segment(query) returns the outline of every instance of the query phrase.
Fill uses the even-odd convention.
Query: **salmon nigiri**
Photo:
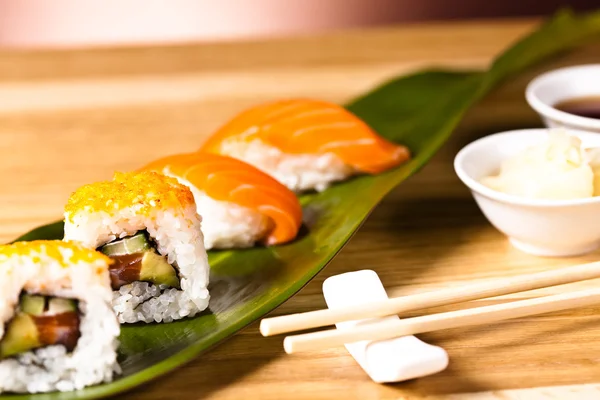
[[[250,247],[256,242],[272,245],[290,241],[295,238],[302,223],[302,211],[301,206],[295,194],[270,176],[248,164],[233,158],[214,154],[191,153],[169,156],[155,161],[142,168],[176,178],[181,183],[189,187],[194,195],[198,213],[202,218],[202,228],[206,248],[221,248]]]
[[[339,105],[317,100],[305,99],[290,99],[258,105],[241,113],[215,133],[202,147],[199,151],[231,156],[249,163],[273,176],[292,190],[301,191],[314,189],[321,191],[328,187],[331,182],[344,180],[352,175],[363,173],[376,174],[396,166],[409,159],[410,155],[406,147],[392,143],[379,136],[363,121]]]

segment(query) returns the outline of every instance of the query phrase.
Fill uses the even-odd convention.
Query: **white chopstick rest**
[[[388,340],[374,341],[362,341],[344,345],[349,352],[370,377],[374,381],[378,383],[397,382],[434,374],[445,369],[448,364],[448,356],[445,350],[440,347],[430,345],[413,336],[407,336]],[[377,274],[371,270],[363,270],[330,277],[323,282],[323,293],[329,309],[337,309],[387,299],[387,294]],[[360,325],[374,324],[399,318],[395,316],[368,319],[357,321],[349,321],[336,324],[337,329],[341,330]]]

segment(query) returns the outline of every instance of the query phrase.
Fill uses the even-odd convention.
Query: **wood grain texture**
[[[535,20],[431,24],[264,42],[64,52],[0,52],[0,240],[7,241],[34,226],[59,218],[69,193],[81,184],[110,177],[114,170],[130,170],[164,154],[194,150],[213,129],[246,106],[275,98],[302,95],[343,102],[386,78],[429,65],[477,68],[487,65],[492,57],[534,26]],[[291,356],[284,355],[280,337],[261,338],[256,323],[212,351],[171,374],[122,396],[148,400],[164,398],[193,399],[399,398],[414,399],[441,399],[600,398],[600,308],[588,308],[475,327],[455,329],[420,336],[425,340],[445,347],[451,356],[448,370],[430,377],[394,385],[373,384],[343,348]],[[392,296],[597,260],[599,253],[577,258],[546,259],[525,255],[510,247],[506,240],[489,225],[454,174],[451,162],[458,149],[473,139],[498,130],[539,125],[537,117],[524,103],[523,88],[532,75],[559,65],[598,61],[598,46],[586,46],[507,83],[471,111],[451,140],[423,171],[390,194],[333,263],[296,296],[274,312],[273,316],[325,307],[320,288],[324,279],[334,274],[367,268],[376,270]],[[552,293],[597,285],[597,280],[538,291]],[[450,310],[506,301],[500,298],[440,308]],[[534,294],[507,296],[521,299]]]

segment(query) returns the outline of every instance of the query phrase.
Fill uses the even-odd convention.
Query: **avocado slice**
[[[113,256],[126,255],[145,252],[151,249],[151,245],[145,233],[143,232],[139,232],[132,236],[124,238],[104,245],[99,250],[107,256]]]
[[[167,262],[166,257],[153,252],[145,252],[142,259],[139,280],[144,281],[151,282],[158,285],[165,285],[179,289],[180,287],[180,283],[175,268]]]
[[[43,314],[45,310],[46,299],[44,296],[25,294],[23,294],[20,299],[20,308],[22,312],[35,316],[39,316]]]
[[[0,343],[0,359],[17,355],[42,346],[42,344],[39,339],[39,333],[33,318],[29,315],[22,313],[18,313],[8,324],[5,334]]]

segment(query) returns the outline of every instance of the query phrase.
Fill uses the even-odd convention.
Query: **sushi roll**
[[[291,99],[262,104],[244,111],[220,129],[204,143],[200,151],[230,156],[244,161],[273,176],[293,191],[324,190],[333,182],[344,180],[355,174],[376,174],[398,165],[411,158],[407,148],[390,142],[380,137],[364,122],[341,106],[322,101],[307,99]]]
[[[117,338],[120,331],[119,325],[111,306],[111,292],[108,267],[111,260],[104,255],[76,244],[59,241],[33,241],[0,246],[0,355],[0,392],[36,393],[41,392],[78,390],[90,385],[111,381],[114,373],[118,373],[119,369],[116,358]]]
[[[257,241],[269,245],[281,244],[292,240],[296,237],[302,222],[302,208],[295,194],[270,176],[250,165],[230,157],[211,154],[192,153],[175,155],[160,159],[147,165],[143,169],[156,171],[175,178],[181,183],[189,187],[194,195],[198,212],[202,219],[205,248],[240,248],[253,246]]]
[[[200,219],[196,212],[196,206],[190,189],[176,180],[154,172],[116,173],[112,181],[100,182],[83,186],[72,194],[65,208],[65,240],[78,242],[86,247],[98,250],[114,260],[109,269],[113,293],[113,307],[121,323],[150,322],[169,322],[186,317],[191,317],[207,308],[209,300],[208,288],[209,268],[200,225]]]

